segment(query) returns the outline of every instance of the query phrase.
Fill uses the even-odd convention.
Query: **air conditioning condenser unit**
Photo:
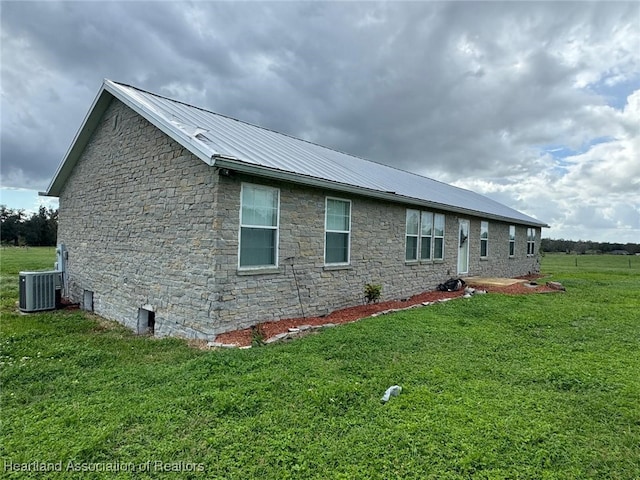
[[[40,272],[19,272],[19,309],[23,312],[33,312],[47,310],[52,310],[56,308],[56,289],[60,287],[61,283],[61,272],[57,271],[44,271]]]

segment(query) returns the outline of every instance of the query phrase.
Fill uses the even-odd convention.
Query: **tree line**
[[[0,238],[2,245],[19,246],[56,246],[58,219],[58,210],[40,206],[38,212],[34,213],[29,216],[21,209],[16,210],[7,208],[5,205],[0,205]]]
[[[618,243],[585,241],[580,240],[576,241],[561,239],[549,239],[543,238],[541,241],[541,250],[544,252],[555,252],[581,254],[600,254],[621,253],[625,251],[629,254],[633,254],[640,253],[640,243],[628,243],[624,244]]]

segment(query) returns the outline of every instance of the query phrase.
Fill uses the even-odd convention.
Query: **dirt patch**
[[[472,286],[476,285],[489,286],[510,286],[517,283],[521,283],[526,280],[514,278],[490,277],[469,277],[464,279],[467,284]]]
[[[428,291],[403,300],[396,300],[355,306],[337,310],[323,317],[292,318],[258,324],[254,329],[250,328],[224,333],[217,336],[215,342],[228,345],[232,344],[240,347],[245,346],[251,346],[255,330],[260,336],[264,340],[286,332],[290,329],[302,326],[318,326],[330,324],[338,325],[358,320],[386,310],[401,309],[428,302],[434,302],[464,296],[464,291],[449,292],[435,291]],[[500,293],[514,295],[537,293],[556,293],[558,291],[545,286],[542,282],[538,286],[535,281],[540,276],[529,276],[520,278],[525,281],[508,286],[480,285],[474,284],[474,288],[480,288],[490,293]]]

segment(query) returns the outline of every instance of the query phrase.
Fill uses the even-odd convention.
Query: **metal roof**
[[[545,223],[472,191],[456,187],[425,177],[338,151],[164,97],[130,86],[104,79],[103,85],[72,144],[54,177],[45,195],[58,196],[67,178],[112,98],[117,98],[208,164],[256,175],[369,196],[388,200],[517,223],[545,227]]]

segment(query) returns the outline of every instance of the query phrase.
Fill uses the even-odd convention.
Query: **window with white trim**
[[[480,250],[480,258],[484,258],[488,257],[488,253],[489,231],[489,221],[481,221]]]
[[[444,234],[445,218],[444,214],[439,214],[431,212],[407,209],[406,214],[406,224],[405,261],[429,260],[442,260],[444,257]]]
[[[515,254],[515,235],[516,229],[515,225],[510,225],[509,228],[509,256],[514,258]]]
[[[417,210],[406,210],[406,231],[405,254],[405,260],[410,261],[417,260],[419,237],[420,212]]]
[[[444,246],[445,224],[445,214],[434,214],[434,226],[433,243],[434,245],[432,258],[435,260],[444,260]]]
[[[243,183],[241,187],[239,258],[239,268],[252,268],[275,267],[278,263],[278,254],[279,198],[279,189],[265,186]]]
[[[351,202],[346,200],[326,197],[325,220],[325,264],[330,265],[342,265],[350,263],[350,252]]]
[[[535,228],[527,228],[527,255],[534,255],[535,253],[535,239],[536,235]]]
[[[433,213],[429,212],[421,212],[420,224],[420,256],[421,260],[431,260],[432,256],[432,252],[433,222]]]

